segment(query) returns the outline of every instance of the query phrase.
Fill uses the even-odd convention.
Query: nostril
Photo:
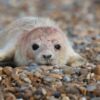
[[[43,58],[45,59],[49,59],[53,56],[51,55],[43,55]]]

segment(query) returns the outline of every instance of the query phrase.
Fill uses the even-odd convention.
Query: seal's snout
[[[42,55],[45,60],[47,60],[52,58],[52,55],[51,54],[45,55],[46,54]]]

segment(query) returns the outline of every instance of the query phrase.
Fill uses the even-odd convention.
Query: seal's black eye
[[[35,43],[35,44],[32,45],[32,49],[35,50],[37,50],[39,47],[39,45]]]
[[[55,49],[60,50],[61,46],[60,44],[56,44],[55,47]]]

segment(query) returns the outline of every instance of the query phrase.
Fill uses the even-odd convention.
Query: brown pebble
[[[95,75],[95,79],[99,81],[100,79],[100,75]]]
[[[15,98],[14,94],[10,93],[5,93],[5,99],[3,100],[16,100],[16,96]]]
[[[69,100],[71,99],[67,96],[65,95],[67,94],[63,94],[61,95],[62,99],[63,100]]]
[[[25,89],[24,98],[28,98],[32,96],[32,90],[27,89],[26,91]]]
[[[96,75],[100,75],[100,65],[97,65],[95,69],[94,68],[94,72]]]
[[[60,79],[62,79],[62,75],[58,74],[56,74],[52,73],[51,75],[50,73],[50,77]]]
[[[12,74],[12,69],[13,71],[12,67],[6,67],[4,68],[3,69],[3,73],[4,73],[9,76]]]
[[[3,69],[4,68],[0,67],[0,75],[2,75]]]
[[[96,96],[100,97],[100,84],[97,84],[96,89],[94,91],[95,96]]]

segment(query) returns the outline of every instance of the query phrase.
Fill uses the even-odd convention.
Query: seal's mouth
[[[49,65],[53,66],[54,64],[54,59],[44,59],[46,60],[42,59],[41,60],[37,60],[36,63],[39,65],[44,65],[51,66]]]
[[[47,61],[43,62],[40,62],[37,64],[42,65],[47,65],[48,66],[53,65],[51,61]]]

